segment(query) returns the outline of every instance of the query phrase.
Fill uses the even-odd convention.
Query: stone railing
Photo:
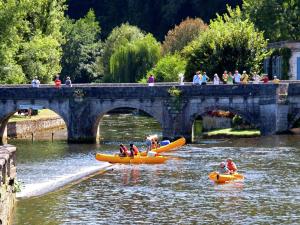
[[[11,219],[12,215],[12,211],[15,203],[15,190],[16,168],[16,147],[15,147],[11,145],[3,145],[5,146],[0,146],[0,180],[1,178],[0,187],[0,223],[1,225],[5,225],[10,224]]]

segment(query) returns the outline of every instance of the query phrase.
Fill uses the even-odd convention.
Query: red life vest
[[[237,171],[237,168],[234,162],[227,162],[227,167],[229,170],[234,172]]]
[[[129,150],[128,150],[126,146],[120,146],[120,151],[121,149],[122,153],[126,154],[128,156],[132,155],[131,154]]]
[[[134,145],[133,144],[132,148],[134,152],[134,155],[137,155],[139,152],[138,148]]]

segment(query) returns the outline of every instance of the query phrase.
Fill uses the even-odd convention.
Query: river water
[[[300,136],[272,136],[266,137],[243,139],[211,140],[198,140],[197,144],[188,145],[177,151],[168,154],[172,157],[165,164],[157,165],[116,165],[101,173],[54,192],[39,197],[23,198],[18,200],[15,212],[13,225],[18,225],[95,224],[299,224],[300,218],[300,180],[299,176],[300,168]],[[131,140],[135,141],[136,145],[141,146],[144,135],[155,133],[161,135],[161,130],[158,124],[150,118],[128,115],[111,115],[105,117],[101,123],[101,129],[102,141],[100,145],[68,145],[65,140],[46,141],[14,140],[10,142],[18,147],[17,157],[18,167],[18,178],[22,183],[24,191],[48,182],[54,182],[68,177],[78,171],[91,168],[100,165],[94,158],[96,152],[115,153],[120,143],[129,144]],[[209,172],[216,170],[219,163],[229,157],[233,158],[242,174],[247,178],[243,181],[224,185],[215,185],[208,178]],[[60,131],[58,140],[66,138],[66,131]]]

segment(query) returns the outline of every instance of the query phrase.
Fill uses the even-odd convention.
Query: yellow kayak
[[[232,174],[220,174],[217,172],[211,172],[209,175],[209,179],[217,183],[224,183],[229,182],[233,180],[240,180],[244,179],[244,176],[241,174],[236,173]]]
[[[185,145],[186,141],[184,137],[180,138],[175,141],[170,143],[170,144],[163,146],[160,147],[158,148],[150,150],[157,153],[167,152],[168,151],[174,150],[184,145]],[[146,152],[142,152],[141,154],[142,156],[146,156]]]
[[[168,158],[163,156],[159,156],[151,157],[138,155],[133,157],[121,157],[117,154],[113,155],[109,154],[103,154],[97,153],[96,155],[96,159],[99,161],[103,161],[111,163],[137,164],[153,164],[164,163]]]

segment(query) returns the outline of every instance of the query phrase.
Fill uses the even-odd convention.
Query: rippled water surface
[[[300,220],[300,180],[299,176],[300,146],[300,136],[273,136],[271,137],[217,141],[213,140],[201,141],[197,144],[189,145],[175,152],[169,153],[170,159],[163,165],[117,165],[111,168],[107,172],[99,174],[62,190],[39,197],[18,200],[15,215],[14,225],[55,224],[298,224]],[[47,142],[14,141],[18,148],[18,175],[25,185],[33,184],[63,176],[82,168],[97,165],[94,156],[95,152],[100,151],[113,153],[117,151],[117,144],[121,142],[128,144],[133,137],[137,144],[141,144],[144,134],[157,133],[161,130],[158,125],[149,118],[113,115],[105,118],[102,122],[101,132],[104,143],[100,145],[67,145],[65,141]],[[247,178],[243,181],[224,185],[214,185],[208,178],[209,172],[217,169],[218,163],[228,157],[232,157],[238,166],[240,172]],[[134,124],[128,129],[128,124]]]

